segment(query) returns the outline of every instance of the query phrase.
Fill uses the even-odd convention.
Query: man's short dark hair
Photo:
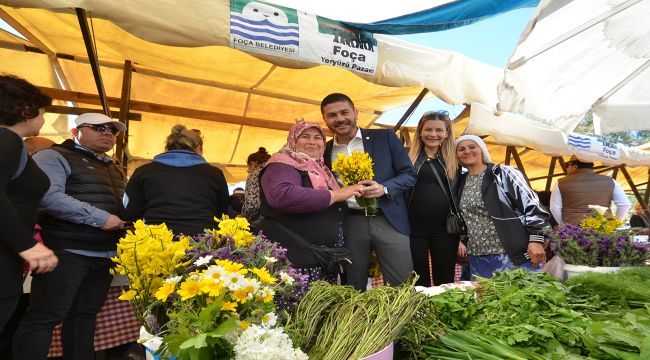
[[[12,126],[18,123],[35,117],[39,115],[39,109],[51,105],[52,99],[48,96],[40,92],[38,88],[21,78],[11,75],[0,75],[0,124],[7,126]]]
[[[320,107],[321,111],[321,114],[324,114],[323,110],[325,106],[326,106],[333,103],[340,102],[342,101],[347,102],[351,105],[354,110],[354,105],[353,101],[346,95],[341,93],[333,93],[328,95],[322,100]]]
[[[570,164],[575,165],[576,167],[580,169],[584,168],[589,169],[593,169],[594,167],[594,163],[592,162],[583,162],[575,160],[567,163]]]

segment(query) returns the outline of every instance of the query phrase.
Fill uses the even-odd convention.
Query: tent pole
[[[559,156],[557,157],[561,167],[564,174],[567,174],[566,166],[567,166],[565,162],[561,156]]]
[[[103,82],[101,76],[97,53],[89,29],[87,21],[86,11],[81,8],[75,8],[77,16],[87,52],[100,99],[105,115],[110,116],[110,108],[107,100]]]
[[[127,128],[126,132],[119,134],[117,139],[115,155],[120,162],[123,170],[126,172],[128,164],[128,137],[129,117],[128,117],[130,105],[130,99],[132,80],[132,71],[133,73],[132,63],[130,60],[126,60],[124,64],[124,69],[123,74],[121,96],[120,112],[119,121],[123,123]]]
[[[400,119],[395,125],[393,128],[393,131],[396,132],[408,118],[413,112],[423,99],[428,92],[428,88],[423,88],[423,89],[414,101],[409,107],[404,114]]]
[[[647,204],[649,200],[650,196],[650,167],[648,170],[648,180],[646,184],[646,189],[644,195],[644,200],[646,203]]]
[[[71,88],[66,76],[58,60],[57,54],[47,47],[43,42],[9,14],[1,8],[0,11],[0,19],[4,20],[8,24],[33,44],[40,50],[47,55],[53,68],[61,82],[60,87],[65,90]]]
[[[640,194],[630,175],[627,170],[625,165],[621,165],[620,168],[621,171],[625,177],[638,202],[639,202],[644,209],[647,209],[647,203],[643,197]]]
[[[512,146],[507,146],[506,149],[504,164],[506,165],[510,165],[511,158],[511,154]]]
[[[557,159],[557,157],[553,157],[552,156],[551,161],[549,168],[547,179],[545,187],[545,191],[550,191],[553,177],[556,165]]]
[[[615,167],[612,173],[612,176],[611,177],[615,180],[617,179],[619,168],[617,167]]]
[[[524,166],[519,154],[516,149],[517,148],[513,146],[512,148],[511,146],[511,152],[514,160],[517,167],[524,177],[530,186],[530,182],[526,174]]]

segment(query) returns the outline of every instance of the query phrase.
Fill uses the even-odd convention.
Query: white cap
[[[103,114],[99,113],[85,113],[75,118],[75,122],[76,128],[84,124],[96,125],[107,124],[111,124],[121,132],[126,132],[127,128],[123,123],[116,121],[109,117]]]
[[[471,135],[467,134],[461,136],[456,139],[456,148],[460,142],[468,140],[476,143],[482,151],[483,157],[483,164],[492,163],[492,161],[486,145],[483,140],[479,137],[475,135]]]

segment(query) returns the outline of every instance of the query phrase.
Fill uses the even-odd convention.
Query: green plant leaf
[[[222,337],[234,331],[238,328],[237,320],[233,318],[229,318],[220,324],[213,330],[206,334],[210,337]]]
[[[206,342],[207,334],[205,333],[201,333],[189,339],[188,339],[181,344],[179,348],[184,349],[194,348],[198,349],[207,347],[207,340]]]

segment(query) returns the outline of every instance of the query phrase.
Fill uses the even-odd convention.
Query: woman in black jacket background
[[[0,234],[0,333],[12,315],[22,293],[24,261],[28,263],[32,271],[39,273],[52,271],[59,261],[52,251],[42,244],[36,242],[32,236],[37,217],[37,204],[47,190],[50,184],[48,178],[27,153],[23,137],[38,135],[41,128],[44,124],[44,107],[51,105],[51,99],[25,80],[10,75],[0,75],[0,226],[2,230]],[[4,336],[0,345],[0,355],[5,353],[8,340]]]
[[[417,181],[410,195],[408,212],[411,229],[410,242],[414,270],[420,276],[416,285],[431,286],[454,282],[456,257],[459,240],[458,235],[447,234],[446,219],[454,205],[450,197],[455,195],[454,185],[459,167],[455,154],[454,136],[452,123],[446,111],[424,113],[418,124],[409,154],[417,172]],[[431,258],[431,269],[429,265],[429,254]]]
[[[530,187],[521,173],[512,167],[492,163],[486,146],[482,139],[473,135],[463,135],[456,140],[456,151],[460,164],[469,170],[459,177],[458,187],[461,210],[468,227],[468,244],[459,244],[458,256],[469,255],[470,270],[473,276],[492,277],[494,272],[519,267],[534,271],[541,270],[541,264],[545,262],[545,252],[543,248],[543,237],[541,233],[544,228],[549,226],[549,214],[541,205],[536,194]]]

